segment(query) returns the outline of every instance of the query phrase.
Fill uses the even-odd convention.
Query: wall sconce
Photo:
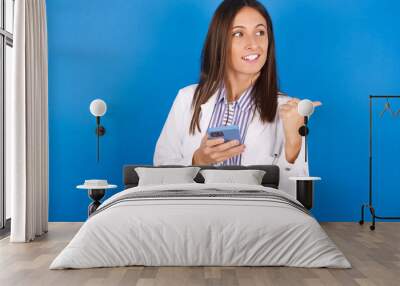
[[[299,128],[299,134],[304,137],[305,137],[305,162],[307,162],[307,153],[308,149],[307,145],[307,136],[309,133],[309,129],[307,125],[308,123],[308,118],[313,114],[314,110],[314,107],[313,102],[307,99],[303,99],[305,100],[301,100],[298,104],[298,113],[302,116],[304,117],[304,125]]]
[[[296,197],[298,201],[300,201],[309,211],[313,206],[313,189],[314,181],[321,180],[321,177],[316,177],[307,176],[303,177],[289,177],[290,180],[296,180]],[[307,136],[309,133],[309,129],[307,125],[309,117],[313,114],[314,110],[313,102],[307,99],[303,99],[298,104],[298,113],[304,117],[304,124],[300,127],[298,131],[301,136],[305,137],[305,162],[307,162],[307,148],[308,150],[307,143]]]
[[[100,148],[99,143],[99,137],[104,135],[105,133],[105,129],[100,123],[100,117],[101,117],[105,114],[107,110],[107,106],[105,102],[103,100],[99,99],[94,99],[90,104],[90,111],[92,115],[96,117],[96,126],[97,124],[95,131],[97,138],[97,162],[99,162],[99,155],[100,157],[99,148]]]

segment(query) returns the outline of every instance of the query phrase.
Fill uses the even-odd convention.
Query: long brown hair
[[[262,68],[252,90],[252,96],[257,110],[263,123],[273,121],[277,111],[278,81],[277,76],[275,52],[275,43],[273,33],[272,21],[265,7],[259,2],[255,0],[224,0],[219,6],[215,12],[211,21],[201,55],[201,70],[199,83],[195,91],[192,103],[192,107],[194,111],[190,126],[190,134],[194,134],[196,127],[200,133],[201,131],[199,122],[200,118],[201,105],[207,102],[223,83],[226,71],[226,65],[228,58],[228,48],[231,42],[230,35],[231,26],[235,16],[244,7],[250,7],[255,9],[265,18],[267,25],[268,49],[266,62]]]

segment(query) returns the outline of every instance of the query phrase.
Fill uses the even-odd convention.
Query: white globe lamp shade
[[[103,116],[106,112],[107,110],[107,106],[105,102],[103,100],[99,99],[94,99],[90,104],[90,111],[94,116],[99,117]]]
[[[311,116],[314,111],[314,107],[313,102],[307,99],[303,99],[305,100],[301,100],[298,104],[298,113],[302,116]]]

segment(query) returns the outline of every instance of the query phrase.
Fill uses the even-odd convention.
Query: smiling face
[[[256,9],[248,7],[243,7],[236,15],[233,21],[230,36],[231,42],[228,50],[227,73],[237,78],[240,77],[253,77],[257,75],[264,65],[267,59],[268,46],[267,27],[266,20]]]

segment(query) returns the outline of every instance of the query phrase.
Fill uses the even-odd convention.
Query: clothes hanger
[[[381,118],[387,110],[389,110],[392,116],[396,117],[400,110],[396,112],[395,113],[392,109],[388,98],[386,98],[386,101],[383,111],[381,111],[380,116]]]

